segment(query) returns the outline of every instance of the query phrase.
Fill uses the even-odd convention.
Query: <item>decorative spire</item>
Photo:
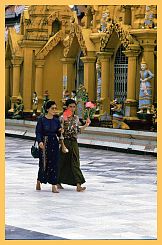
[[[145,60],[144,61],[144,57],[143,56],[141,63],[142,64],[147,64]]]

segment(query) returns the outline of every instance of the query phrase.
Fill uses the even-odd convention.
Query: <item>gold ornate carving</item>
[[[105,36],[101,38],[101,45],[100,50],[103,51],[104,51],[106,47],[108,42],[109,42],[111,36],[114,31],[117,33],[118,37],[125,48],[126,50],[129,49],[129,45],[134,44],[139,45],[139,43],[130,33],[130,27],[127,25],[122,24],[121,22],[117,22],[113,21],[113,22],[107,25],[106,35]]]
[[[75,36],[77,37],[77,39],[82,51],[83,51],[84,56],[86,56],[87,52],[87,50],[84,39],[82,34],[82,30],[80,26],[76,23],[71,23],[69,36],[64,40],[63,44],[65,48],[64,49],[64,55],[66,58],[68,54],[71,46],[72,44],[72,42]]]
[[[48,24],[51,25],[52,25],[53,21],[55,21],[57,19],[61,22],[63,23],[61,24],[65,24],[67,21],[65,19],[65,13],[60,11],[56,11],[54,12],[49,16],[47,20],[48,20]],[[66,11],[66,19],[68,15],[70,19],[71,13],[68,11]]]
[[[53,37],[51,37],[44,47],[40,50],[36,56],[37,59],[44,59],[45,55],[46,57],[50,50],[52,50],[61,40],[62,42],[64,38],[64,34],[62,30],[60,30],[60,31],[56,33]]]
[[[60,17],[59,16],[59,12],[53,12],[48,18],[48,24],[52,25],[52,22],[56,19],[60,20],[61,21]]]

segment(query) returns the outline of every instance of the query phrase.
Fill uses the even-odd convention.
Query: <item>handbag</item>
[[[34,145],[32,145],[31,150],[31,154],[33,157],[34,158],[39,158],[39,150],[37,146],[36,145],[36,139],[34,142]]]

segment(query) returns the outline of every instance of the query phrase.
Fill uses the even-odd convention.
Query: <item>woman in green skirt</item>
[[[72,185],[78,187],[75,189],[79,192],[83,191],[87,188],[81,186],[85,181],[84,177],[80,168],[79,151],[77,140],[77,137],[78,133],[82,133],[82,132],[85,128],[89,126],[90,122],[89,117],[86,121],[85,125],[80,127],[79,126],[79,120],[78,116],[74,114],[76,108],[76,104],[75,100],[69,98],[66,102],[66,106],[68,111],[70,111],[70,115],[67,115],[66,119],[62,116],[60,120],[64,130],[63,134],[65,147],[68,149],[68,153],[64,153],[61,149],[60,155],[59,172],[58,183],[58,188],[63,189],[62,185],[60,184],[65,184]]]

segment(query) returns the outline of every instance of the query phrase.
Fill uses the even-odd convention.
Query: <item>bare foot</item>
[[[37,180],[36,189],[37,190],[41,190],[41,184],[39,180]]]
[[[86,188],[87,187],[83,187],[79,186],[81,187],[77,187],[76,191],[77,189],[77,192],[81,192],[85,190]]]
[[[57,188],[60,189],[64,189],[64,188],[61,184],[57,184]]]
[[[59,193],[58,188],[57,190],[57,185],[52,185],[52,192],[55,193]]]

